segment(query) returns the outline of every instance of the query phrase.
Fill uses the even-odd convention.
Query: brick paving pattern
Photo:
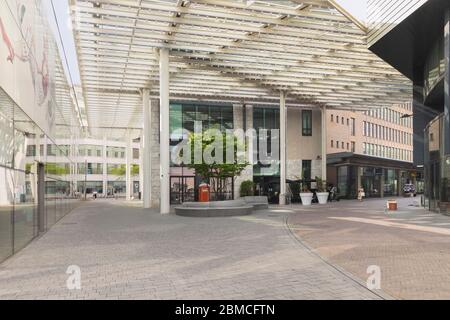
[[[399,198],[399,212],[385,213],[386,200],[368,200],[361,203],[351,201],[329,204],[320,209],[316,206],[309,208],[294,206],[288,207],[294,212],[289,219],[289,225],[298,237],[331,263],[339,266],[359,278],[364,279],[368,278],[367,267],[374,264],[381,268],[381,289],[392,297],[402,299],[450,299],[450,217],[429,212],[424,209],[411,206],[419,199]]]
[[[162,216],[155,212],[145,211],[136,205],[127,205],[119,201],[108,202],[99,200],[85,203],[63,219],[46,234],[0,266],[0,299],[258,299],[379,299],[380,297],[326,263],[296,241],[286,226],[287,211],[280,210],[264,211],[248,217],[224,218],[186,218],[173,215]],[[82,290],[68,290],[66,284],[68,276],[65,271],[71,264],[81,267]]]

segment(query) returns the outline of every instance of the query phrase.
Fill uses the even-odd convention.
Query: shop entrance
[[[382,172],[378,169],[369,167],[364,167],[363,170],[361,178],[361,185],[364,190],[366,197],[381,197],[381,176]]]
[[[260,176],[262,177],[254,177],[255,189],[255,195],[260,196],[267,196],[269,203],[274,204],[279,204],[280,182],[280,177],[266,177]]]

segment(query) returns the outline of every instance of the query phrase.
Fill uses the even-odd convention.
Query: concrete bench
[[[264,210],[269,208],[268,198],[265,196],[247,196],[243,198],[245,202],[249,205],[253,205],[254,209],[257,210]]]
[[[194,202],[190,202],[182,204],[181,206],[175,207],[175,213],[180,216],[191,217],[220,217],[241,216],[248,215],[252,214],[253,210],[253,205],[248,204],[243,200],[232,200],[230,201],[221,201],[204,203]]]

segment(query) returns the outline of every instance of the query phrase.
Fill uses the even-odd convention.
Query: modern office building
[[[371,0],[369,4],[369,19],[370,23],[369,40],[369,46],[372,51],[394,67],[413,82],[413,95],[414,101],[412,114],[414,125],[414,166],[424,166],[425,176],[427,205],[430,209],[446,213],[450,212],[450,155],[450,37],[450,2],[446,0],[397,0],[393,1]]]
[[[104,139],[91,139],[79,138],[75,147],[71,147],[71,141],[60,139],[55,140],[60,148],[55,148],[51,145],[41,144],[40,148],[41,156],[45,155],[47,158],[47,166],[56,174],[71,177],[74,185],[73,192],[79,197],[83,198],[85,193],[90,199],[95,192],[100,197],[126,197],[135,199],[139,198],[140,184],[140,177],[139,173],[140,163],[140,142],[135,141],[128,144],[122,141],[111,141]],[[27,144],[26,161],[28,167],[32,165],[36,157],[36,149],[35,139],[30,139],[28,146]],[[52,180],[46,182],[47,193],[62,193]],[[76,164],[74,167],[74,172],[71,172],[69,157]],[[127,177],[127,167],[131,166],[130,171],[131,175]],[[127,183],[130,183],[130,194],[127,194]]]
[[[412,102],[400,103],[388,108],[382,108],[361,112],[356,112],[341,110],[327,110],[328,128],[327,148],[328,152],[328,182],[338,187],[339,196],[348,199],[353,199],[357,197],[357,189],[364,188],[367,197],[378,197],[402,195],[403,186],[407,183],[412,183],[416,185],[418,193],[423,191],[423,183],[422,170],[415,168],[412,163],[413,157],[413,126],[411,118],[404,116],[412,113]]]

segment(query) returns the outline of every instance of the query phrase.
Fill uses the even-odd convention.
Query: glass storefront
[[[366,198],[377,197],[381,197],[382,170],[378,168],[372,167],[361,167],[361,186],[364,190]]]
[[[276,130],[280,128],[280,119],[279,108],[271,108],[255,107],[253,110],[253,125],[257,135],[257,151],[266,150],[267,155],[272,154],[272,144],[278,139],[279,141],[279,136],[273,136],[274,132],[270,130]],[[280,183],[280,168],[279,161],[270,161],[272,162],[267,161],[264,163],[259,162],[253,166],[253,171],[256,195],[267,196],[270,203],[279,203]],[[261,130],[267,130],[267,140],[261,140]],[[261,141],[267,141],[267,146],[260,146]],[[304,163],[304,169],[307,173],[308,171]],[[262,155],[258,154],[258,158]],[[276,143],[279,147],[279,142]]]
[[[425,193],[426,203],[431,210],[443,213],[450,213],[450,155],[444,153],[445,148],[444,147],[446,139],[450,139],[444,135],[444,117],[441,115],[432,121],[425,130]]]
[[[391,161],[384,163],[377,163],[381,167],[369,165],[372,159],[358,154],[356,157],[344,159],[343,164],[328,165],[329,177],[329,183],[337,186],[339,198],[346,199],[356,199],[358,194],[358,188],[364,189],[366,199],[367,198],[394,197],[401,195],[401,190],[405,184],[416,183],[415,177],[419,174],[413,168],[411,163],[410,168],[399,169],[402,163],[395,163]]]
[[[259,108],[255,107],[253,110],[253,125],[256,131],[257,135],[257,150],[262,150],[266,149],[268,154],[272,154],[272,143],[274,139],[279,139],[279,137],[272,137],[273,132],[269,130],[278,130],[280,127],[279,108]],[[275,163],[267,164],[268,163],[263,164],[259,162],[258,164],[254,165],[253,172],[255,177],[270,176],[268,177],[280,176],[280,169],[279,164],[273,164]],[[263,129],[267,130],[267,148],[260,148],[260,136]]]
[[[338,195],[340,198],[351,199],[355,199],[357,196],[357,188],[358,184],[357,179],[357,166],[338,166],[337,169],[337,183]]]
[[[234,125],[233,112],[233,107],[230,105],[204,105],[189,103],[174,103],[170,105],[170,146],[171,150],[177,146],[183,139],[187,137],[180,134],[176,135],[175,132],[181,132],[181,129],[194,133],[194,125],[195,121],[201,121],[203,131],[212,128],[216,128],[223,132],[228,129],[233,129]],[[194,170],[171,163],[171,192],[170,196],[172,204],[178,204],[184,202],[196,201],[198,197],[198,186],[203,182],[201,177],[196,176]],[[225,178],[221,181],[210,181],[211,189],[211,200],[224,200],[233,199],[233,186],[234,178]],[[214,192],[214,189],[223,190],[220,193]]]
[[[384,192],[384,196],[395,196],[399,195],[399,192],[398,171],[393,169],[384,169],[383,180],[384,178],[383,184]]]

